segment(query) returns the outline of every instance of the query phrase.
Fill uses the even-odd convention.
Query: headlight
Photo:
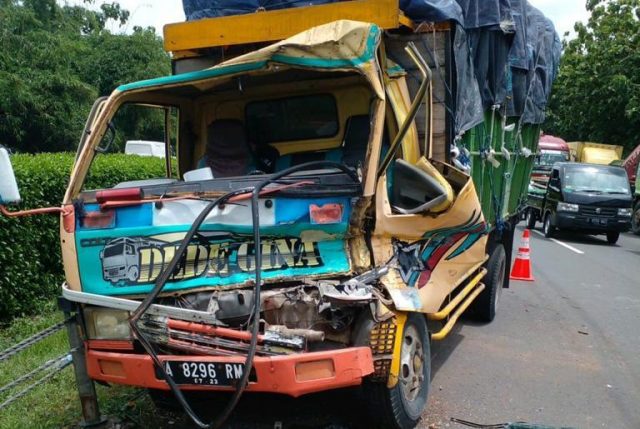
[[[89,339],[106,339],[110,340],[121,339],[131,339],[131,333],[129,323],[130,313],[127,311],[102,308],[86,308],[84,312],[88,333]]]
[[[618,211],[618,216],[626,216],[630,217],[632,214],[632,210],[629,208],[619,208]]]
[[[579,205],[575,204],[571,204],[567,203],[559,202],[557,208],[558,211],[574,212],[578,212],[579,210]]]

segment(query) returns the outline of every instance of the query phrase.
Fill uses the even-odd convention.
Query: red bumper
[[[337,350],[272,357],[254,357],[254,367],[256,382],[250,382],[247,391],[280,393],[296,397],[310,393],[357,385],[361,383],[363,377],[372,374],[374,370],[371,350],[366,347],[358,347]],[[165,381],[157,378],[151,356],[144,354],[121,353],[87,349],[87,367],[91,378],[117,384],[122,384],[148,388],[168,390],[169,387]],[[173,360],[207,362],[244,363],[245,357],[213,356],[160,356],[160,360]],[[185,385],[182,390],[234,390],[234,387]]]

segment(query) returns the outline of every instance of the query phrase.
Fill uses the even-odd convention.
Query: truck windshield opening
[[[565,173],[563,180],[563,187],[565,191],[574,192],[593,192],[618,194],[630,194],[630,190],[628,180],[623,170],[619,171],[615,171],[606,168],[604,169],[592,167],[581,167],[577,168],[568,168]]]

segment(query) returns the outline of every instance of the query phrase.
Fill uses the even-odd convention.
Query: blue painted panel
[[[78,229],[76,233],[76,244],[82,287],[85,292],[107,295],[122,295],[143,294],[149,292],[158,276],[171,260],[190,225],[151,226],[151,204],[117,210],[118,227],[106,229]],[[348,273],[350,269],[344,240],[348,227],[348,219],[351,211],[349,198],[324,198],[315,200],[307,199],[278,199],[276,206],[280,225],[261,227],[263,260],[262,276],[265,280],[315,275]],[[254,250],[251,226],[238,226],[211,224],[202,227],[199,233],[199,240],[190,246],[186,260],[181,268],[165,287],[164,291],[175,291],[206,286],[222,286],[243,283],[254,278]],[[341,203],[345,209],[342,223],[326,225],[312,225],[309,221],[309,205],[314,203],[320,205],[327,203]],[[323,241],[301,240],[304,232],[325,232]]]
[[[152,216],[153,204],[148,204],[136,205],[117,209],[116,224],[116,228],[125,228],[152,225]]]

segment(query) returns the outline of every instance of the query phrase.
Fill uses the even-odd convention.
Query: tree
[[[125,24],[130,14],[116,3],[103,4],[97,11],[81,6],[59,6],[55,0],[0,0],[0,45],[4,47],[0,52],[0,143],[18,151],[29,152],[74,150],[94,99],[100,95],[107,95],[116,87],[125,82],[165,75],[170,72],[169,58],[162,49],[162,42],[152,28],[142,29],[138,28],[131,34],[111,34],[105,27],[109,19]]]
[[[586,6],[592,15],[586,25],[578,22],[574,27],[577,34],[575,39],[564,42],[564,50],[558,78],[555,84],[545,130],[569,140],[594,141],[622,145],[629,151],[640,143],[640,0],[589,0]]]

